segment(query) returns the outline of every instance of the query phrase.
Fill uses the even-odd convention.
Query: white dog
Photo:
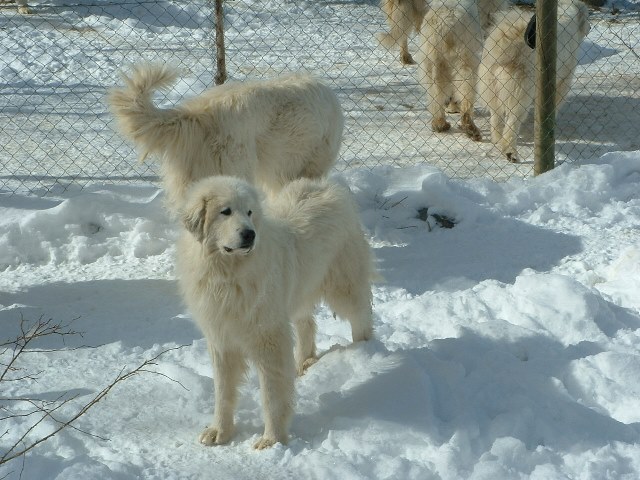
[[[299,179],[289,184],[271,199],[264,214],[256,190],[244,180],[234,177],[214,176],[196,182],[189,190],[182,219],[187,230],[178,242],[178,275],[182,292],[188,306],[207,340],[214,367],[215,404],[213,422],[200,436],[200,442],[206,445],[227,443],[233,435],[237,390],[249,360],[255,364],[259,376],[265,424],[264,435],[254,446],[259,450],[278,442],[287,443],[288,426],[293,410],[295,373],[301,374],[316,360],[314,308],[322,298],[334,312],[351,323],[353,342],[370,339],[372,335],[371,282],[374,273],[370,249],[360,225],[355,205],[348,192],[342,188],[322,180]],[[293,352],[292,324],[297,341]]]
[[[390,49],[398,46],[400,49],[400,60],[403,65],[410,65],[416,63],[409,51],[408,46],[408,38],[414,31],[419,32],[425,14],[427,10],[427,5],[425,0],[381,0],[381,7],[385,15],[389,29],[389,33],[380,33],[377,37],[383,46]]]
[[[416,63],[410,53],[408,47],[408,38],[414,32],[420,32],[422,23],[430,3],[426,0],[381,0],[381,8],[385,15],[390,32],[378,34],[378,39],[383,46],[390,49],[396,47],[400,47],[400,59],[402,64],[408,65]],[[484,32],[486,34],[492,22],[492,14],[506,6],[508,0],[477,0],[477,6],[481,24]]]
[[[286,183],[301,177],[323,177],[335,163],[341,142],[343,129],[343,115],[338,99],[330,88],[308,75],[294,74],[270,80],[226,84],[212,88],[174,108],[160,109],[153,104],[152,97],[153,90],[169,88],[176,80],[177,72],[164,66],[154,65],[142,65],[135,67],[131,78],[124,76],[126,87],[113,89],[109,96],[109,104],[123,134],[140,148],[143,160],[148,154],[160,154],[162,174],[172,210],[178,210],[188,187],[192,182],[210,175],[234,175],[262,184],[268,191],[277,191]]]
[[[525,44],[524,35],[527,25],[533,14],[515,8],[496,15],[496,25],[491,31],[485,44],[480,72],[479,88],[483,102],[487,104],[491,115],[491,138],[508,160],[514,162],[518,161],[516,144],[519,131],[533,104],[536,87],[536,52]],[[559,106],[568,94],[577,63],[580,44],[589,31],[588,10],[585,4],[578,0],[560,0],[558,7],[556,90],[556,106]]]
[[[458,101],[461,114],[460,126],[464,133],[477,142],[481,139],[481,133],[473,121],[475,97],[475,87],[482,49],[483,35],[481,19],[476,0],[433,0],[430,5],[420,32],[421,52],[419,75],[428,97],[428,106],[432,119],[432,128],[434,132],[444,132],[452,127],[447,121],[445,108],[452,98]]]

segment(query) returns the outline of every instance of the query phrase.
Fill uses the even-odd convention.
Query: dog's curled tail
[[[167,90],[177,81],[178,73],[176,69],[161,64],[141,64],[134,67],[131,75],[121,74],[125,86],[111,89],[108,95],[108,102],[110,109],[116,120],[120,132],[138,146],[141,160],[145,159],[151,153],[165,150],[165,144],[170,141],[175,126],[174,121],[179,113],[176,109],[161,109],[155,106],[152,99],[153,92],[157,90]]]

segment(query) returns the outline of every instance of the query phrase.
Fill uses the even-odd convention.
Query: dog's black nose
[[[245,248],[252,246],[254,242],[256,235],[255,231],[251,229],[246,229],[241,232],[242,247]]]

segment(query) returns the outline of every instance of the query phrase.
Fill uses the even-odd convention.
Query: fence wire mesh
[[[157,166],[154,162],[138,163],[135,148],[117,133],[104,96],[110,87],[121,84],[118,72],[141,61],[165,62],[180,67],[185,74],[174,88],[156,99],[160,105],[172,104],[212,86],[216,68],[214,0],[102,1],[67,3],[61,2],[29,3],[30,14],[19,13],[18,4],[0,3],[0,192],[26,191],[41,195],[98,182],[148,182],[157,180]],[[324,79],[337,92],[345,113],[345,133],[337,170],[355,167],[433,165],[458,178],[489,176],[497,180],[533,175],[533,116],[529,111],[517,135],[518,163],[508,162],[505,152],[491,142],[490,114],[476,101],[473,118],[483,141],[475,141],[460,129],[461,113],[446,113],[451,129],[445,132],[433,132],[433,96],[428,96],[421,57],[421,35],[412,30],[407,38],[407,51],[420,65],[402,63],[399,44],[383,46],[380,42],[396,23],[377,0],[228,0],[223,3],[228,81],[273,77],[284,72],[304,70]],[[607,151],[640,149],[637,131],[640,123],[640,37],[638,4],[633,1],[590,9],[590,30],[577,52],[578,63],[565,101],[557,112],[557,162],[571,162],[599,157]],[[390,0],[391,5],[416,4],[421,16],[442,4],[454,8],[477,8],[493,0],[433,0],[429,8],[420,0]],[[451,96],[456,97],[463,74],[453,73]],[[481,46],[489,31],[473,32]],[[431,39],[434,34],[422,22],[422,34]],[[531,5],[509,6],[531,13]]]

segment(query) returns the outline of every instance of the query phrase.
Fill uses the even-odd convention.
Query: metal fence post
[[[555,158],[555,139],[556,79],[557,35],[557,0],[537,0],[536,9],[536,60],[537,70],[534,137],[534,171],[535,175],[541,174],[554,168]]]
[[[216,44],[216,60],[217,70],[215,78],[215,85],[222,85],[226,80],[227,76],[225,58],[224,29],[223,6],[223,0],[215,0]]]

